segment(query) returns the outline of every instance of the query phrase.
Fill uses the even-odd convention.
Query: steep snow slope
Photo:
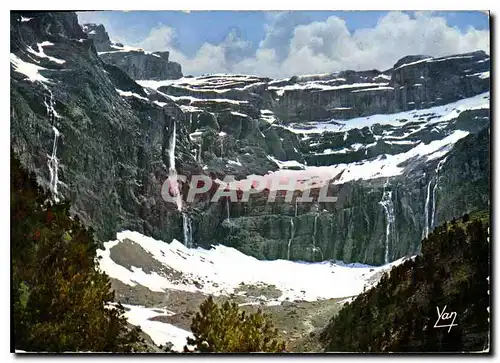
[[[287,128],[295,133],[304,134],[315,134],[327,132],[343,132],[354,129],[361,129],[365,127],[371,128],[376,125],[388,125],[401,127],[414,122],[420,126],[413,132],[416,132],[430,125],[439,125],[452,120],[459,116],[462,112],[469,110],[488,109],[490,104],[490,96],[488,91],[469,98],[466,98],[444,105],[432,107],[426,109],[407,111],[391,114],[380,114],[343,120],[332,119],[327,122],[317,122],[293,123]],[[392,136],[392,133],[388,133],[383,136],[388,139],[393,138],[401,139],[401,137]]]
[[[441,140],[433,141],[426,145],[420,142],[412,149],[404,153],[393,155],[383,155],[373,159],[347,164],[337,164],[329,166],[307,166],[293,161],[281,162],[272,158],[282,170],[276,171],[263,176],[251,175],[249,178],[228,183],[229,187],[241,190],[248,190],[250,184],[246,181],[250,180],[260,186],[273,190],[303,190],[313,187],[317,188],[327,184],[341,184],[362,179],[367,180],[378,178],[388,178],[403,174],[405,167],[404,163],[412,159],[424,161],[439,159],[448,153],[456,142],[469,134],[465,131],[458,130]],[[299,166],[304,170],[286,170],[290,167],[295,168]]]

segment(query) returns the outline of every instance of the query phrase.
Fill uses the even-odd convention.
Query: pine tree
[[[247,314],[239,309],[236,303],[227,301],[220,306],[213,301],[212,297],[210,297],[200,305],[200,310],[193,319],[191,329],[195,339],[188,338],[188,345],[194,346],[194,351],[203,352],[217,352],[221,353],[232,352],[281,352],[285,351],[285,344],[278,339],[276,339],[277,331],[273,326],[266,315],[260,310],[252,314]],[[190,352],[186,345],[183,351]]]

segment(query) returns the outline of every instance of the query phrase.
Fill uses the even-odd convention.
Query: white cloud
[[[266,17],[268,21],[264,26],[265,30],[265,37],[261,42],[259,48],[264,49],[273,49],[277,60],[281,61],[287,56],[290,43],[294,33],[294,29],[301,24],[310,23],[310,22],[303,12],[287,11],[280,12],[267,12]]]
[[[436,16],[429,12],[416,13],[414,17],[402,12],[391,12],[381,18],[374,28],[360,28],[351,33],[344,20],[334,15],[322,22],[312,22],[304,24],[305,17],[299,12],[273,12],[266,14],[268,22],[265,26],[265,36],[254,53],[249,55],[251,44],[232,30],[220,44],[203,44],[194,56],[188,56],[179,51],[174,29],[167,26],[159,26],[151,30],[148,36],[141,41],[130,44],[140,46],[148,50],[169,50],[171,54],[170,59],[181,63],[184,75],[221,72],[236,73],[246,73],[276,78],[287,77],[298,74],[325,73],[348,69],[358,70],[365,69],[388,69],[402,56],[420,54],[439,56],[482,50],[489,52],[489,31],[470,28],[464,32],[447,24],[445,18]]]
[[[231,31],[221,43],[217,45],[205,43],[201,46],[193,57],[188,57],[179,50],[177,44],[178,40],[175,33],[174,29],[161,25],[152,29],[146,38],[139,42],[129,44],[134,46],[138,46],[148,51],[169,50],[171,60],[178,62],[182,65],[184,74],[197,74],[223,72],[234,72],[233,65],[244,59],[247,52],[251,44],[239,36],[236,31]]]
[[[151,30],[147,37],[137,44],[138,45],[145,49],[154,51],[159,50],[168,50],[174,47],[176,38],[175,30],[167,26],[160,25],[152,29]]]
[[[429,13],[419,13],[413,18],[406,14],[398,12],[391,12],[382,18],[374,28],[362,28],[350,33],[343,19],[333,16],[322,22],[314,22],[307,25],[301,25],[296,27],[291,41],[287,57],[276,70],[283,69],[283,75],[330,72],[345,69],[386,69],[391,67],[396,61],[404,56],[414,54],[424,54],[434,56],[439,56],[474,51],[480,49],[489,52],[489,32],[476,30],[472,28],[462,34],[458,29],[448,26],[444,18],[433,16]]]

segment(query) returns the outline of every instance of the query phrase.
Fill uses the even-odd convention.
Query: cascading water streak
[[[176,124],[177,123],[173,122],[173,130],[171,136],[169,148],[168,152],[169,154],[169,171],[172,172],[176,172],[175,165],[175,158],[176,138]]]
[[[389,246],[391,235],[391,233],[393,230],[395,219],[394,210],[394,206],[392,200],[392,191],[385,191],[386,186],[384,186],[383,196],[379,204],[383,207],[386,218],[386,234],[385,247],[384,260],[385,264],[389,263]]]
[[[437,166],[434,178],[435,179],[435,183],[433,188],[432,197],[432,205],[431,222],[430,227],[433,228],[435,227],[436,207],[436,194],[439,181],[440,178],[439,173],[441,169],[446,161],[446,157],[439,161],[439,162]]]
[[[175,198],[176,206],[177,204],[178,211],[182,211],[182,198],[180,193],[178,181],[177,176],[177,172],[175,166],[175,159],[176,137],[176,124],[174,120],[173,125],[173,129],[171,137],[168,151],[169,159],[169,176],[170,188],[172,193]]]
[[[226,198],[226,204],[227,218],[228,223],[230,220],[230,209],[229,198]]]
[[[313,230],[312,243],[313,241],[312,252],[312,258],[314,262],[315,260],[315,254],[317,250],[316,245],[317,227],[317,221],[319,214],[320,213],[316,213],[314,220]]]
[[[197,158],[197,162],[200,163],[201,163],[202,159],[201,160],[202,146],[202,140],[200,140],[199,149],[198,148]]]
[[[293,218],[290,218],[290,238],[288,242],[287,251],[287,260],[290,260],[290,256],[291,244],[295,234],[295,230]]]
[[[58,140],[60,135],[60,131],[55,126],[56,122],[56,118],[60,118],[55,109],[55,104],[52,91],[48,87],[42,83],[42,84],[49,94],[50,96],[47,104],[47,99],[44,99],[44,103],[46,107],[47,115],[52,125],[52,129],[54,134],[52,151],[51,155],[47,155],[48,158],[47,163],[49,169],[50,177],[49,185],[53,195],[53,199],[57,202],[59,201],[58,194],[58,189],[59,179],[58,177],[59,161],[57,157],[57,152]]]
[[[429,232],[429,220],[431,212],[429,208],[430,204],[430,198],[431,190],[430,192],[432,181],[434,179],[431,178],[428,183],[426,190],[426,199],[424,209],[424,227],[422,235],[422,238],[426,238],[428,236]]]
[[[55,108],[55,104],[53,94],[51,90],[44,84],[42,83],[43,87],[48,91],[49,95],[49,100],[48,104],[47,101],[46,97],[44,100],[44,104],[46,108],[47,114],[52,125],[54,125],[55,119],[60,117],[56,111]]]
[[[48,155],[48,162],[47,162],[49,170],[50,176],[50,188],[52,191],[54,199],[57,203],[59,201],[58,196],[58,191],[57,187],[59,182],[58,176],[58,172],[59,162],[57,158],[57,144],[60,133],[54,125],[52,128],[54,133],[54,138],[53,143],[52,154]]]
[[[184,245],[189,248],[193,248],[192,228],[192,224],[191,220],[186,212],[182,212],[183,220],[183,229]]]
[[[221,158],[223,157],[224,149],[224,140],[223,136],[219,136],[220,144],[220,152]]]

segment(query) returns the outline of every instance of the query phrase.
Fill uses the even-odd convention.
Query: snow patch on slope
[[[382,272],[388,271],[394,266],[403,262],[403,258],[386,265],[377,267],[349,267],[341,263],[330,261],[314,263],[281,260],[267,261],[248,256],[233,248],[221,245],[213,246],[208,250],[200,248],[188,248],[175,239],[169,244],[129,230],[117,233],[117,240],[104,243],[105,250],[97,250],[100,269],[110,276],[130,286],[142,285],[153,291],[163,291],[167,289],[216,295],[230,295],[243,283],[247,285],[273,285],[282,292],[281,297],[267,301],[301,300],[312,301],[323,299],[344,297],[357,295],[377,282]],[[128,239],[138,244],[164,266],[182,274],[182,278],[166,277],[154,271],[148,274],[139,266],[133,266],[130,270],[114,262],[110,256],[110,249]]]
[[[132,91],[125,91],[118,89],[115,90],[123,97],[134,97],[142,100],[149,101],[149,99],[145,97],[139,95],[139,94],[131,92]],[[157,104],[161,106],[161,108],[164,104],[158,102]]]
[[[42,76],[39,72],[41,70],[46,70],[46,68],[41,67],[37,65],[24,61],[14,54],[10,52],[10,62],[16,72],[26,75],[31,82],[39,81],[42,82],[51,82],[46,77]]]
[[[365,127],[371,127],[377,124],[383,125],[402,126],[408,123],[418,120],[423,117],[427,118],[431,114],[435,117],[426,122],[422,122],[422,125],[430,125],[448,121],[458,117],[459,114],[466,110],[485,109],[489,109],[490,100],[489,91],[475,96],[464,99],[448,104],[425,109],[408,111],[391,114],[381,114],[355,118],[344,120],[337,120],[333,119],[327,122],[313,122],[298,124],[293,124],[287,127],[287,129],[297,134],[320,134],[326,132],[339,132],[348,131],[354,129],[361,129]]]
[[[255,182],[259,187],[274,190],[302,190],[310,188],[318,188],[326,184],[340,184],[361,179],[366,180],[378,178],[386,178],[401,175],[405,170],[405,162],[425,158],[423,161],[438,159],[447,154],[455,143],[469,134],[467,131],[457,130],[440,140],[436,140],[427,144],[420,142],[413,148],[403,153],[392,155],[385,154],[373,159],[345,164],[338,164],[326,166],[306,166],[294,160],[280,161],[271,156],[267,157],[279,166],[280,170],[261,176],[250,175],[245,179],[230,182],[227,186],[232,189],[246,190]],[[288,170],[291,168],[304,170]]]
[[[277,91],[281,96],[285,91],[296,90],[313,90],[332,91],[337,90],[348,89],[353,88],[354,89],[358,88],[369,87],[373,89],[382,86],[387,86],[388,83],[359,83],[345,84],[333,86],[312,81],[313,82],[302,83],[298,83],[279,87],[277,86],[269,86],[268,89]]]
[[[35,55],[40,58],[46,58],[53,62],[58,63],[56,64],[61,64],[65,63],[65,60],[59,59],[48,55],[44,53],[44,51],[43,47],[46,46],[50,46],[55,45],[49,41],[45,41],[41,43],[37,43],[37,45],[38,51],[33,50],[31,47],[27,47],[27,51],[30,53]]]
[[[175,351],[182,352],[184,347],[187,343],[187,337],[192,337],[191,332],[185,330],[164,322],[149,320],[151,318],[159,316],[171,316],[175,314],[165,309],[163,313],[159,313],[160,308],[147,308],[143,306],[139,306],[123,304],[124,308],[131,309],[124,314],[130,324],[140,326],[143,331],[148,334],[156,345],[163,345],[167,342],[171,342],[173,345],[172,349]]]
[[[153,80],[137,80],[136,82],[142,86],[154,89],[157,89],[161,87],[174,87],[193,92],[204,92],[225,93],[229,91],[236,90],[241,91],[256,86],[266,84],[262,81],[265,79],[259,77],[248,75],[222,74],[213,74],[197,77],[184,77],[173,80],[163,80],[159,81]]]

